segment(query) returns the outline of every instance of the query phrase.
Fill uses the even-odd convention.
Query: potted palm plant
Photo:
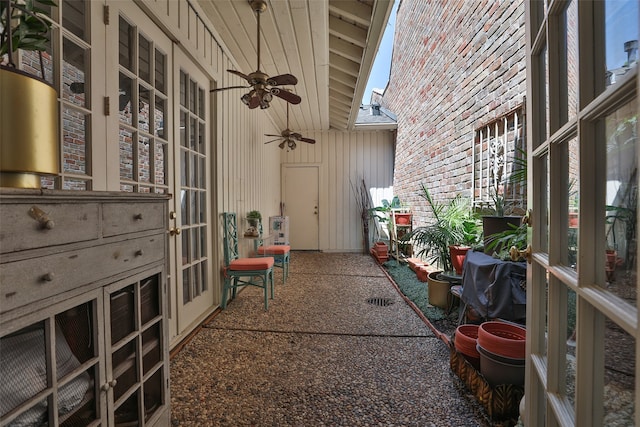
[[[458,245],[464,242],[477,243],[480,237],[478,217],[470,208],[470,202],[458,195],[453,199],[446,203],[435,201],[425,185],[421,183],[421,191],[420,196],[426,201],[432,216],[433,221],[427,225],[418,227],[402,239],[411,240],[418,249],[417,255],[426,258],[428,262],[435,264],[440,271],[430,273],[427,278],[429,303],[442,308],[448,308],[450,282],[439,279],[438,275],[443,272],[450,272],[454,271],[450,247]]]
[[[45,79],[42,52],[46,51],[51,23],[41,16],[45,11],[42,6],[55,7],[56,3],[51,0],[0,0],[0,92],[2,96],[0,100],[0,186],[40,188],[40,174],[57,174],[59,170],[59,131],[58,96],[56,91]],[[40,63],[40,76],[31,74],[17,68],[14,58],[20,50],[38,52]]]

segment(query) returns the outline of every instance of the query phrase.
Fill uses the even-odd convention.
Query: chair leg
[[[275,273],[274,270],[271,270],[270,272],[270,276],[271,282],[270,280],[271,286],[271,298],[274,299],[275,297],[275,292],[274,294],[275,286],[275,281],[274,277]]]
[[[285,257],[283,265],[283,273],[284,279],[283,277],[283,282],[285,282],[288,277],[289,273],[289,270],[290,256],[288,253]]]
[[[229,277],[225,277],[224,282],[222,298],[221,306],[223,310],[224,309],[226,308],[227,302],[228,291],[230,279]]]
[[[263,275],[262,280],[264,287],[264,304],[265,310],[268,310],[268,298],[269,300],[268,293],[268,282],[268,271]]]

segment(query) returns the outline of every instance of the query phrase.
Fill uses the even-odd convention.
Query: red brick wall
[[[471,181],[471,154],[474,129],[508,112],[524,102],[526,91],[525,56],[525,26],[524,5],[523,1],[481,0],[402,0],[398,8],[390,80],[380,104],[397,114],[398,126],[394,182],[394,192],[404,202],[408,203],[417,215],[417,223],[424,222],[425,201],[418,196],[420,182],[424,183],[436,199],[446,201],[459,193],[470,197]]]

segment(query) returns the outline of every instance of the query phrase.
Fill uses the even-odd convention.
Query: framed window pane
[[[152,45],[150,41],[146,39],[143,35],[140,35],[138,45],[138,76],[147,83],[151,83],[151,65]]]
[[[167,109],[167,99],[156,95],[154,107],[154,134],[160,138],[167,139],[166,137],[167,133],[165,117]]]
[[[120,121],[129,125],[133,125],[133,116],[131,107],[134,88],[132,79],[126,75],[120,72],[119,79],[119,105],[118,105],[120,114],[119,115]]]
[[[120,149],[120,178],[126,180],[133,180],[133,133],[124,127],[120,127],[119,141]]]
[[[62,98],[73,104],[84,107],[88,107],[85,86],[86,63],[89,57],[89,51],[74,43],[66,38],[63,39],[63,75],[64,83],[62,86]]]
[[[604,35],[605,55],[604,59],[605,79],[605,87],[618,83],[622,77],[632,68],[637,67],[638,55],[638,34],[637,30],[639,26],[639,4],[637,0],[605,0],[604,5]]]
[[[150,183],[150,168],[151,164],[150,153],[150,139],[142,136],[140,136],[138,143],[138,177],[139,181]]]
[[[579,223],[580,178],[579,169],[579,148],[577,138],[572,138],[568,144],[569,167],[568,188],[568,236],[567,265],[577,271],[578,253]]]
[[[151,90],[143,85],[139,85],[139,98],[137,111],[138,113],[138,127],[141,131],[148,132],[150,131],[150,124],[151,116],[150,111]]]
[[[63,108],[62,112],[63,118],[63,145],[62,149],[63,153],[63,171],[79,174],[87,174],[87,166],[86,143],[88,136],[87,126],[88,118],[84,113],[71,108]]]
[[[637,116],[636,99],[608,115],[603,119],[605,131],[607,176],[606,181],[606,211],[605,232],[607,255],[603,255],[608,289],[624,299],[636,298],[636,278],[637,269],[635,260],[637,233],[638,173],[637,156]]]
[[[155,51],[155,88],[160,92],[166,95],[167,93],[167,87],[166,80],[167,76],[166,65],[166,55],[157,49]]]
[[[577,8],[578,4],[578,0],[572,0],[566,6],[562,15],[560,32],[564,38],[560,49],[563,60],[558,64],[561,69],[559,73],[561,94],[560,92],[562,109],[560,119],[560,126],[567,122],[576,118],[578,107],[578,12]]]
[[[62,24],[65,29],[71,32],[79,38],[85,41],[89,41],[89,35],[87,21],[88,14],[86,9],[89,2],[73,0],[65,0],[60,3],[62,10]],[[39,4],[38,7],[42,7]]]
[[[167,151],[168,147],[166,143],[156,140],[155,139],[154,160],[154,182],[159,185],[166,185],[167,181],[166,178],[168,173],[167,166]]]
[[[133,72],[134,56],[133,49],[135,37],[134,28],[120,15],[119,22],[119,64],[123,67]]]

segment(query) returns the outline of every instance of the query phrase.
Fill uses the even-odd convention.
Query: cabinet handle
[[[106,392],[107,391],[111,388],[115,387],[117,383],[117,380],[114,379],[106,383],[101,386],[101,390]]]
[[[138,213],[134,215],[134,219],[137,220],[141,220],[143,219],[143,215],[142,213]]]
[[[138,257],[143,255],[144,253],[142,249],[140,249],[135,252],[135,256],[137,256]]]
[[[41,228],[48,229],[53,229],[55,226],[55,222],[49,218],[47,213],[46,213],[36,206],[32,206],[28,212],[30,216],[34,219],[40,224]]]
[[[42,281],[49,282],[53,281],[54,277],[54,273],[53,273],[50,272],[45,274],[41,277]]]

